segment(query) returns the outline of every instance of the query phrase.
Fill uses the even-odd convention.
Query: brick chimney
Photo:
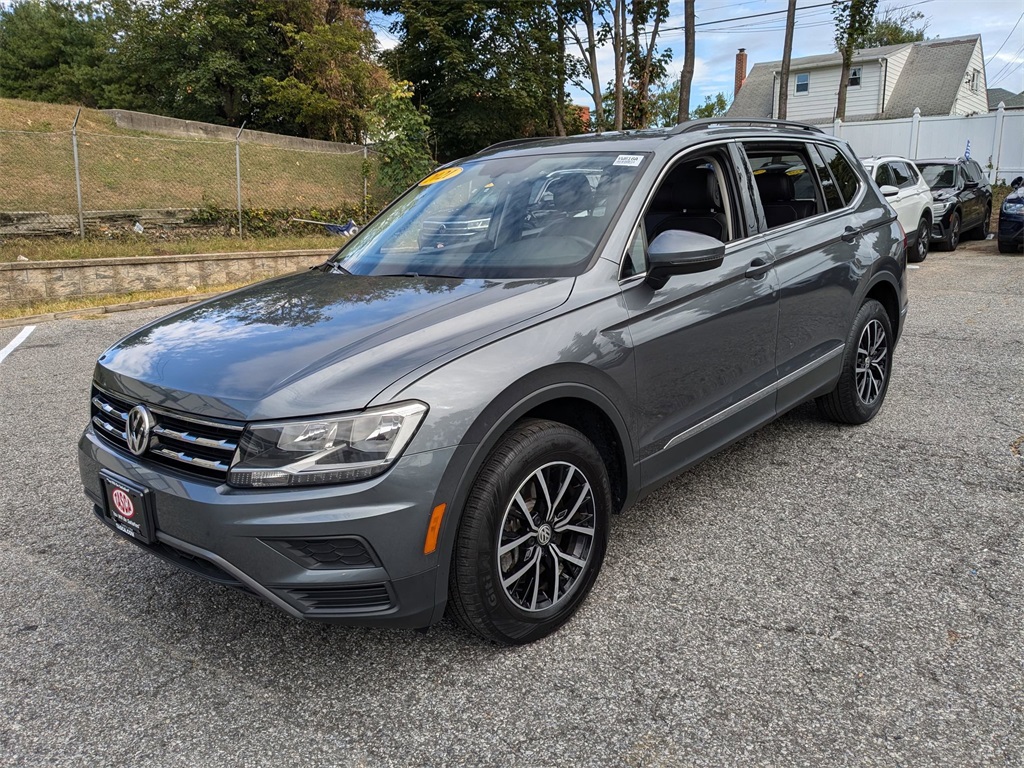
[[[734,86],[734,100],[739,91],[746,77],[747,65],[747,55],[744,48],[740,48],[736,56],[735,63]]]

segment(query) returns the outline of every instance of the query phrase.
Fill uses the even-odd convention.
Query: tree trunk
[[[684,5],[684,64],[680,78],[680,90],[677,123],[683,123],[689,119],[690,109],[690,93],[694,70],[695,56],[695,0],[685,0]]]
[[[835,118],[845,121],[846,114],[847,94],[849,75],[851,67],[852,54],[852,50],[843,52],[843,61],[840,80]]]
[[[597,62],[597,55],[596,32],[592,10],[587,10],[584,21],[587,31],[587,64],[591,75],[592,93],[595,105],[594,122],[598,134],[603,130],[604,116],[602,92]]]
[[[784,42],[784,47],[780,78],[780,90],[778,108],[778,118],[787,119],[788,103],[788,90],[793,37],[795,21],[796,0],[789,0],[787,12],[786,28]]]
[[[614,107],[615,112],[614,123],[614,130],[621,131],[623,126],[625,53],[626,23],[626,0],[616,0],[613,11],[614,15],[613,32],[613,46],[615,58]]]
[[[566,110],[565,94],[566,90],[565,28],[565,19],[562,13],[560,0],[555,0],[556,37],[557,51],[556,60],[557,78],[557,91],[554,106],[554,123],[557,136],[566,136],[565,116]]]

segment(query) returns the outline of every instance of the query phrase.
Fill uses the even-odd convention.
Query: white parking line
[[[35,330],[36,326],[26,326],[11,342],[0,351],[0,363],[9,355]]]

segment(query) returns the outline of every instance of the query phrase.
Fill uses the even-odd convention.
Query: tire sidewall
[[[881,304],[870,298],[863,305],[857,315],[847,342],[843,358],[843,366],[839,385],[849,393],[850,401],[858,416],[857,423],[864,423],[873,419],[884,403],[891,378],[893,363],[893,335],[890,318]],[[865,328],[873,319],[879,321],[884,331],[888,349],[885,378],[881,391],[873,403],[869,405],[863,402],[858,394],[856,376],[857,352],[861,336]]]
[[[606,470],[597,449],[579,432],[562,424],[550,423],[540,438],[521,439],[522,432],[512,431],[497,447],[484,468],[496,461],[503,470],[495,473],[482,472],[467,502],[464,515],[477,515],[480,523],[468,539],[460,529],[460,546],[471,555],[475,564],[475,583],[460,585],[462,589],[468,588],[482,610],[485,622],[508,643],[526,643],[549,634],[567,621],[575,612],[592,587],[600,570],[606,550],[611,503],[611,492]],[[540,466],[559,461],[570,462],[585,475],[594,499],[596,532],[586,570],[572,587],[571,594],[547,610],[535,612],[524,611],[512,602],[502,586],[497,555],[502,520],[514,493]]]

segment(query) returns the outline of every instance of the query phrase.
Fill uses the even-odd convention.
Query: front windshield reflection
[[[474,161],[433,173],[392,205],[335,256],[334,261],[355,275],[415,275],[472,278],[525,278],[567,276],[582,273],[625,198],[645,156],[608,153],[533,155]]]

